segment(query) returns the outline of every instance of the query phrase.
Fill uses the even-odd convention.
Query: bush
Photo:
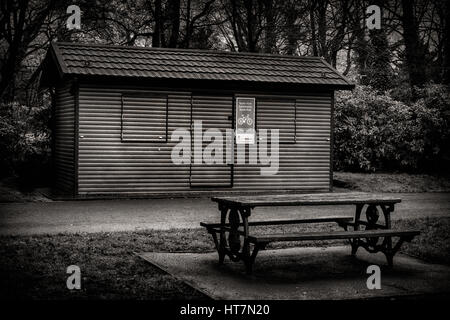
[[[378,93],[370,87],[364,86],[358,86],[351,92],[342,92],[337,94],[335,110],[335,138],[334,151],[335,167],[339,170],[362,171],[394,170],[411,171],[431,171],[447,169],[449,162],[449,155],[448,146],[450,142],[449,130],[450,126],[450,99],[448,87],[441,85],[429,85],[422,89],[416,89],[416,102],[407,103],[395,100],[387,93]]]
[[[49,116],[49,109],[44,107],[28,108],[30,107],[13,102],[13,103],[0,103],[0,162],[1,168],[0,177],[12,176],[14,175],[18,176],[21,186],[26,187],[32,187],[38,184],[42,181],[48,180],[50,152],[50,133],[48,124]]]

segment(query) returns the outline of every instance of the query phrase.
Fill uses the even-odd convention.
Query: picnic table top
[[[401,202],[400,198],[385,195],[359,192],[351,192],[347,193],[325,193],[303,194],[288,194],[244,196],[234,196],[212,197],[212,201],[233,205],[246,207],[267,206],[286,206],[309,205],[342,205],[365,204],[393,204]]]

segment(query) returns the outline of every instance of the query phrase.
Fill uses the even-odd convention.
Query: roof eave
[[[321,58],[320,59],[325,66],[326,66],[337,75],[344,81],[347,83],[347,86],[346,86],[348,90],[352,90],[355,86],[356,85],[347,80],[344,76],[339,73],[339,71],[329,64],[325,59]]]
[[[233,80],[219,80],[197,79],[171,78],[156,78],[146,77],[124,76],[103,75],[81,74],[66,74],[66,77],[69,76],[77,77],[81,81],[89,82],[90,81],[106,83],[133,83],[153,86],[157,87],[162,86],[170,87],[171,86],[178,88],[187,84],[191,85],[194,87],[200,87],[201,85],[212,86],[219,88],[224,85],[228,88],[235,87],[238,89],[243,88],[256,88],[259,86],[268,87],[273,86],[277,88],[283,88],[287,90],[306,88],[319,88],[327,90],[352,90],[355,86],[354,84],[346,82],[345,84],[317,83],[293,83],[255,81]]]
[[[335,90],[353,90],[355,88],[355,84],[348,82],[348,84],[342,85],[335,85]]]
[[[57,43],[53,42],[52,41],[50,52],[53,58],[56,63],[61,79],[66,73],[67,75],[68,71],[68,70],[58,46]]]
[[[43,64],[41,81],[39,85],[40,88],[50,87],[54,84],[55,80],[48,79],[50,72],[60,80],[66,79],[68,75],[68,71],[67,67],[64,62],[62,55],[59,50],[56,43],[52,42],[50,46],[42,63]],[[53,72],[56,71],[56,74]]]

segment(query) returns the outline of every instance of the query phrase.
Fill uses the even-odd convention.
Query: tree
[[[184,16],[184,28],[180,28],[185,32],[182,31],[182,39],[180,47],[185,48],[190,48],[194,40],[198,48],[203,48],[211,46],[208,39],[213,32],[212,27],[215,27],[220,24],[224,23],[224,19],[219,18],[217,19],[212,13],[219,9],[216,5],[217,0],[207,0],[197,1],[187,0],[185,13]]]
[[[211,32],[206,32],[209,27],[215,24],[212,18],[212,14],[216,0],[186,0],[181,6],[181,0],[147,0],[147,6],[153,19],[152,47],[190,48],[192,39],[197,38],[197,43],[201,42],[205,44],[207,39],[200,39],[203,37],[208,37]]]
[[[272,0],[262,0],[264,13],[263,13],[265,21],[264,40],[264,53],[277,53],[277,33],[276,22],[277,18],[276,1]]]
[[[443,6],[443,12],[444,16],[442,21],[443,23],[443,35],[442,40],[443,46],[443,55],[442,62],[443,74],[442,78],[444,83],[450,84],[450,1],[444,1]]]
[[[282,27],[281,33],[283,38],[282,42],[283,46],[281,53],[282,52],[289,55],[294,55],[298,48],[299,43],[305,42],[307,37],[306,33],[307,27],[305,24],[306,19],[303,19],[307,13],[307,6],[294,0],[284,1],[284,4],[281,8],[281,20],[283,28]]]
[[[386,33],[387,32],[386,21],[383,14],[384,12],[384,1],[380,0],[376,0],[371,3],[381,8],[381,16],[385,21],[380,29],[371,29],[368,33],[368,41],[365,42],[366,59],[365,64],[364,77],[362,81],[363,84],[369,85],[380,91],[384,91],[390,88],[392,76],[391,57],[391,50]]]
[[[42,26],[51,13],[55,8],[55,0],[3,0],[0,6],[0,98],[8,100],[13,100],[16,84],[16,77],[21,67],[22,61],[29,55],[36,50],[36,47],[32,47],[33,42],[40,34]]]
[[[352,1],[348,0],[319,0],[317,1],[309,0],[308,5],[310,27],[309,31],[310,35],[310,46],[311,50],[310,54],[322,57],[333,66],[336,67],[338,52],[346,46],[345,39],[349,31],[349,12],[352,6]]]
[[[262,2],[254,0],[226,0],[223,7],[227,22],[230,24],[230,28],[222,28],[222,32],[228,32],[231,28],[231,35],[225,36],[232,42],[230,43],[234,48],[231,49],[246,52],[256,52],[260,51],[260,38],[263,31],[264,7]]]

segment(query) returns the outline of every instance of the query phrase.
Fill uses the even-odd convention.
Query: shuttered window
[[[282,99],[278,100],[270,99],[257,99],[257,129],[279,129],[279,143],[296,143],[296,113],[295,100]]]
[[[149,95],[123,95],[122,98],[121,135],[122,142],[167,142],[168,100],[167,95],[157,94],[151,94]]]

